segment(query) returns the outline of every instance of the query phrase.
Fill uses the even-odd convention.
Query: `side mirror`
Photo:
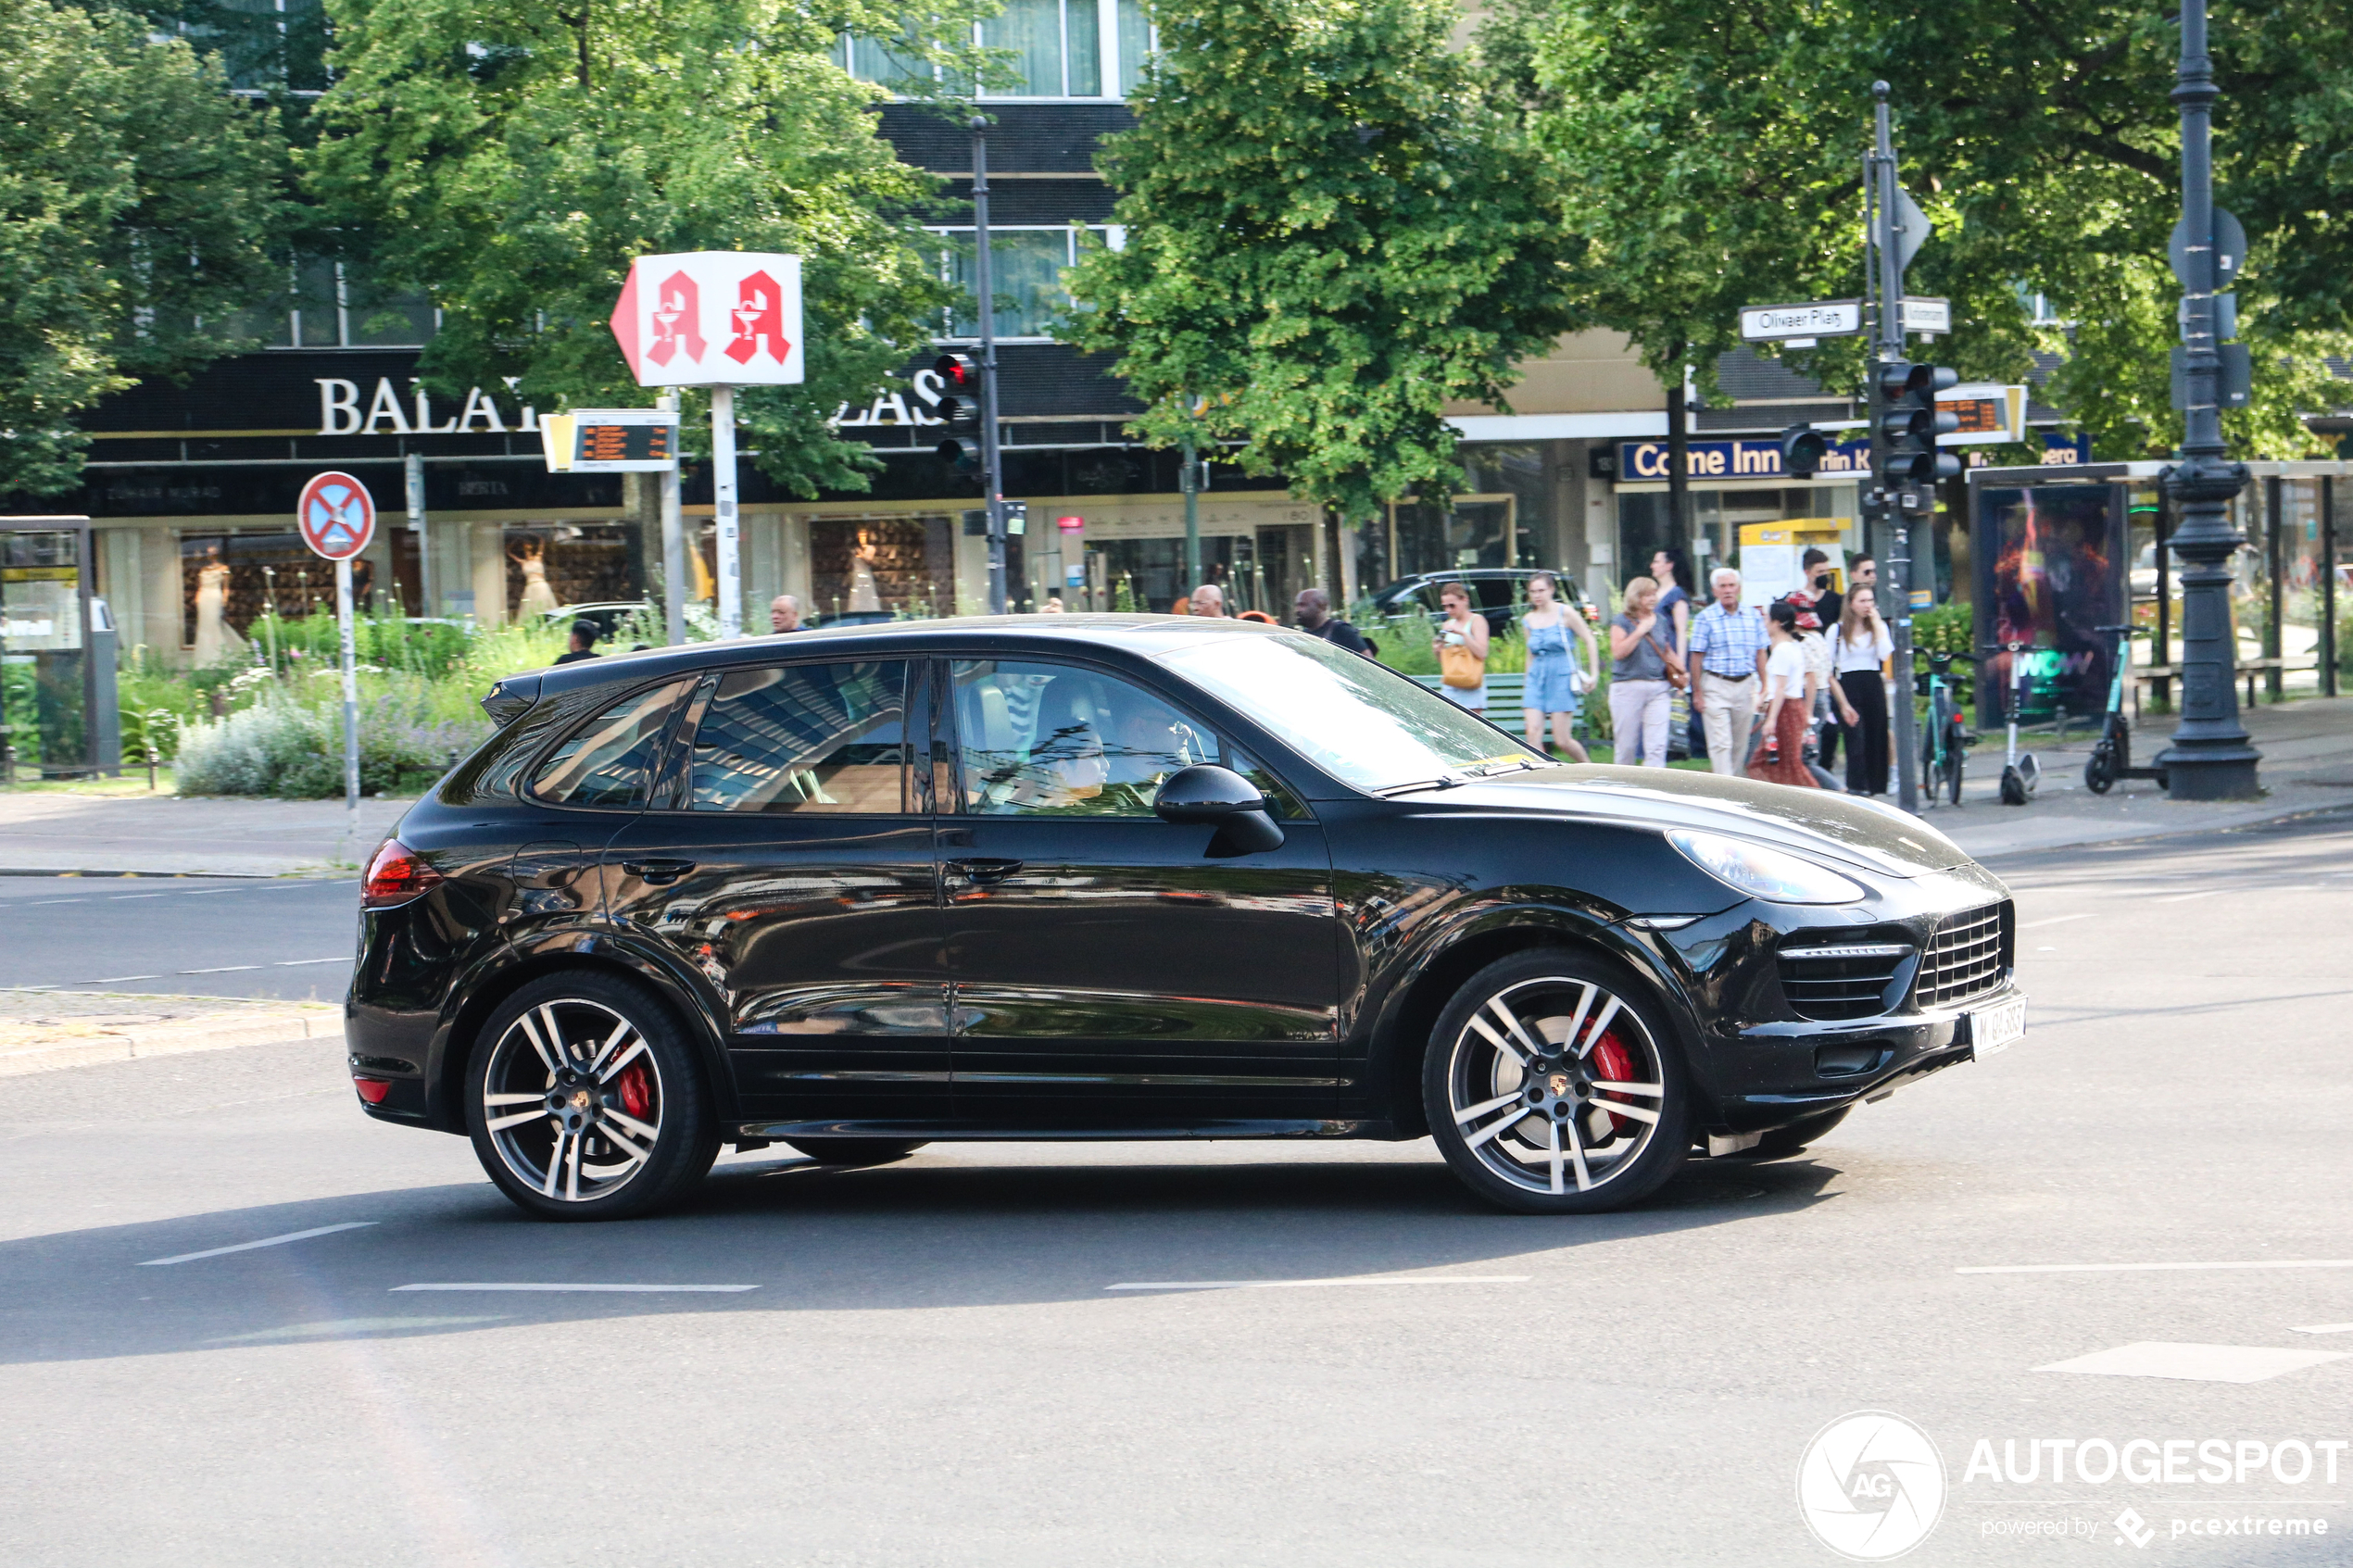
[[[1267,800],[1246,779],[1227,769],[1200,763],[1181,770],[1163,784],[1154,799],[1154,811],[1163,821],[1180,825],[1212,825],[1219,829],[1208,847],[1211,857],[1223,858],[1274,849],[1285,843],[1285,835],[1273,820]]]

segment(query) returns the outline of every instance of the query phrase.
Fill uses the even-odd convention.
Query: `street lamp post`
[[[989,614],[1005,615],[1009,597],[1007,525],[1003,498],[1000,435],[987,152],[988,117],[975,114],[969,122],[973,144],[975,237],[975,283],[978,315],[982,472],[988,554],[987,600]]]
[[[2226,510],[2247,481],[2245,466],[2229,460],[2221,428],[2211,153],[2211,107],[2218,95],[2208,54],[2206,0],[2183,0],[2178,82],[2171,96],[2180,106],[2183,223],[2187,239],[2183,281],[2187,392],[2183,460],[2165,470],[2164,482],[2181,520],[2171,546],[2184,560],[2181,649],[2183,704],[2171,746],[2155,759],[2165,771],[2169,797],[2179,799],[2240,799],[2259,795],[2258,753],[2239,720],[2233,681],[2234,650],[2227,595],[2232,576],[2224,565],[2243,542]]]

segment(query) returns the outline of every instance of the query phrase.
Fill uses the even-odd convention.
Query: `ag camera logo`
[[[1946,1499],[1947,1477],[1941,1453],[1922,1428],[1901,1417],[1885,1411],[1867,1411],[1845,1415],[1825,1426],[1806,1447],[1797,1470],[1798,1507],[1813,1533],[1828,1549],[1854,1562],[1884,1562],[1908,1553],[1934,1530]]]

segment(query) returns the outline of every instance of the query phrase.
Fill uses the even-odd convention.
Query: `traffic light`
[[[1957,456],[1938,451],[1937,439],[1958,429],[1957,415],[1937,409],[1935,395],[1958,383],[1958,374],[1951,369],[1896,360],[1881,362],[1875,367],[1871,412],[1875,458],[1883,483],[1903,486],[1927,485],[1959,475],[1962,464]]]
[[[980,369],[970,356],[950,353],[939,356],[932,368],[943,385],[937,410],[950,435],[935,448],[940,458],[961,472],[975,473],[982,467]]]
[[[1829,439],[1825,433],[1803,423],[1787,427],[1779,437],[1783,474],[1790,477],[1813,478],[1818,471],[1829,451]]]

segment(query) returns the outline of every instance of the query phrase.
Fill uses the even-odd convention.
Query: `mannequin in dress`
[[[221,559],[218,544],[207,546],[205,564],[199,568],[196,580],[194,663],[202,669],[228,661],[243,653],[244,641],[225,621],[231,570]]]
[[[519,607],[519,618],[525,622],[535,621],[558,609],[559,602],[547,580],[544,545],[536,537],[526,536],[510,550],[510,557],[520,564],[523,580]]]
[[[873,565],[878,552],[868,531],[860,530],[850,563],[850,590],[848,608],[850,612],[878,612],[884,608],[880,602]]]

